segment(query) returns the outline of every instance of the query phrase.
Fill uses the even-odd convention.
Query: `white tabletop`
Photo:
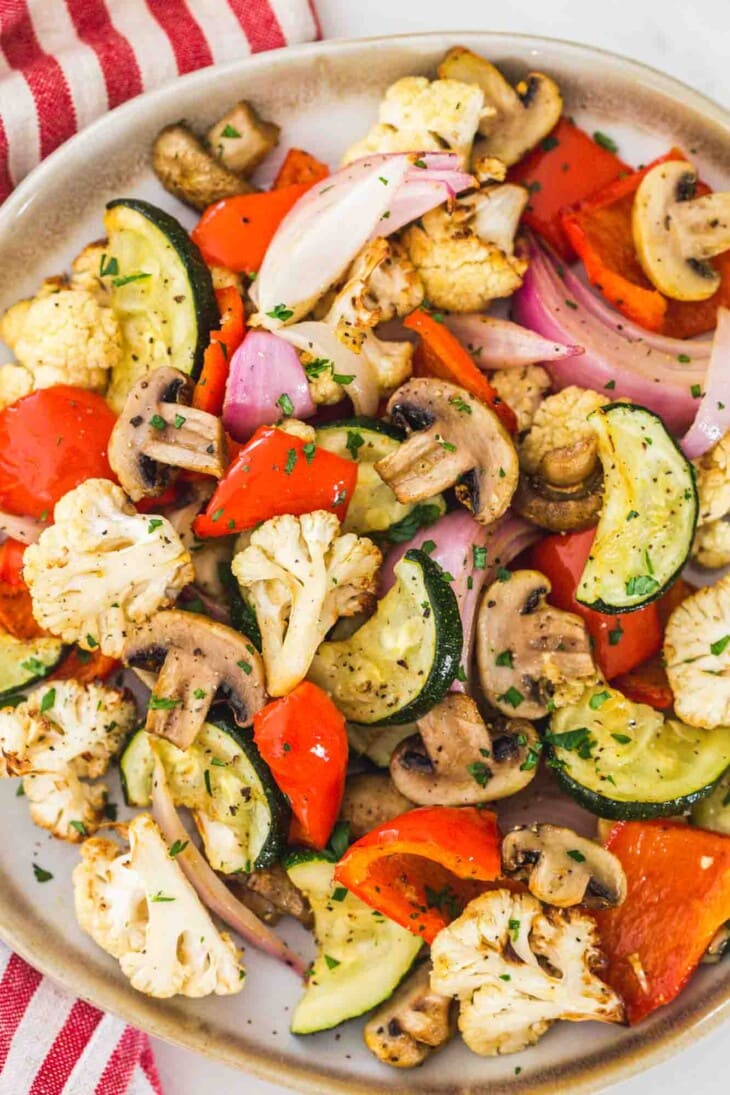
[[[480,0],[356,0],[315,0],[325,37],[355,37],[394,33],[454,29],[511,31],[544,35],[595,45],[635,58],[674,75],[726,105],[730,105],[730,81],[725,47],[730,37],[730,17],[727,0],[705,0],[692,4],[668,4],[666,0],[550,0],[510,0],[501,4]],[[688,1090],[707,1095],[726,1095],[727,1091],[727,1042],[730,1031],[727,1026],[675,1058],[611,1090],[620,1095],[678,1095]],[[165,1095],[196,1095],[205,1090],[223,1095],[283,1095],[285,1090],[154,1040],[154,1047]]]

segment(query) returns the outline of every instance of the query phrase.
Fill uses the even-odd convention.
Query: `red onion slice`
[[[281,404],[282,396],[287,396],[293,409],[290,413],[299,418],[309,418],[315,411],[306,376],[295,349],[285,341],[268,331],[250,330],[231,358],[223,410],[223,425],[235,441],[246,442],[259,426],[276,422],[284,412]]]
[[[532,364],[563,360],[583,353],[583,346],[564,344],[546,339],[533,331],[510,321],[481,314],[453,314],[444,316],[444,323],[473,355],[476,364],[483,369],[521,368]]]
[[[0,533],[3,538],[10,538],[25,544],[36,543],[47,525],[30,517],[24,517],[0,511]]]
[[[706,389],[699,406],[694,422],[682,442],[682,448],[687,458],[694,459],[700,456],[720,440],[730,428],[730,309],[720,308],[705,381]]]
[[[155,820],[169,845],[179,842],[185,846],[176,858],[187,878],[204,904],[252,945],[287,965],[304,978],[306,967],[301,958],[297,955],[249,909],[237,900],[209,865],[200,851],[192,842],[178,814],[169,791],[164,769],[156,755],[152,786],[152,810]]]

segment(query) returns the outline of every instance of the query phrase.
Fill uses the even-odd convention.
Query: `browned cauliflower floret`
[[[701,589],[686,599],[672,612],[665,631],[664,654],[667,675],[674,695],[674,705],[677,716],[689,725],[709,729],[719,726],[730,726],[730,645],[727,638],[730,633],[730,575],[726,575],[721,581]]]
[[[519,219],[527,201],[527,191],[517,185],[505,184],[486,189],[430,211],[405,231],[403,238],[411,260],[421,276],[427,298],[433,306],[454,312],[465,313],[484,311],[492,300],[509,296],[520,287],[527,263],[513,254],[513,242]]]
[[[537,472],[544,456],[555,450],[575,445],[578,441],[587,440],[595,443],[595,434],[587,420],[589,414],[608,403],[608,399],[594,391],[574,386],[570,386],[555,394],[548,396],[538,407],[531,428],[519,445],[520,465],[529,473]]]
[[[698,525],[692,553],[697,562],[704,567],[715,568],[730,565],[730,456],[730,431],[695,462],[697,487],[699,500]]]
[[[713,569],[728,566],[730,562],[730,520],[724,518],[710,521],[699,526],[696,533],[692,549],[692,557],[703,567]]]
[[[348,149],[343,158],[345,164],[370,154],[416,151],[441,151],[445,149],[459,153],[466,164],[480,122],[488,113],[494,113],[493,108],[485,108],[483,91],[476,86],[449,79],[430,81],[424,76],[408,76],[397,81],[387,89],[379,109],[379,122],[373,126],[367,135]]]
[[[514,412],[517,418],[518,431],[523,432],[531,427],[538,409],[550,388],[551,382],[549,375],[545,369],[536,365],[530,365],[520,368],[499,369],[490,373],[489,380],[500,396]]]

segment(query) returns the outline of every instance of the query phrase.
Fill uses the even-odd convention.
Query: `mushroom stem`
[[[730,192],[708,194],[689,201],[677,201],[670,206],[668,212],[671,219],[671,227],[678,241],[680,252],[685,259],[692,259],[703,261],[722,253],[730,248]]]
[[[221,420],[216,416],[189,406],[173,403],[164,402],[159,405],[159,413],[166,426],[151,435],[141,450],[149,459],[183,469],[220,478],[225,470],[225,441]]]

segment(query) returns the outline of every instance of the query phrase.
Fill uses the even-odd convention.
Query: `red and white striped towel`
[[[0,0],[0,201],[4,200],[19,181],[51,151],[107,110],[136,95],[199,68],[244,57],[250,53],[314,39],[320,33],[312,0]],[[0,943],[0,1095],[152,1095],[161,1091],[147,1036],[73,998],[44,978]]]

